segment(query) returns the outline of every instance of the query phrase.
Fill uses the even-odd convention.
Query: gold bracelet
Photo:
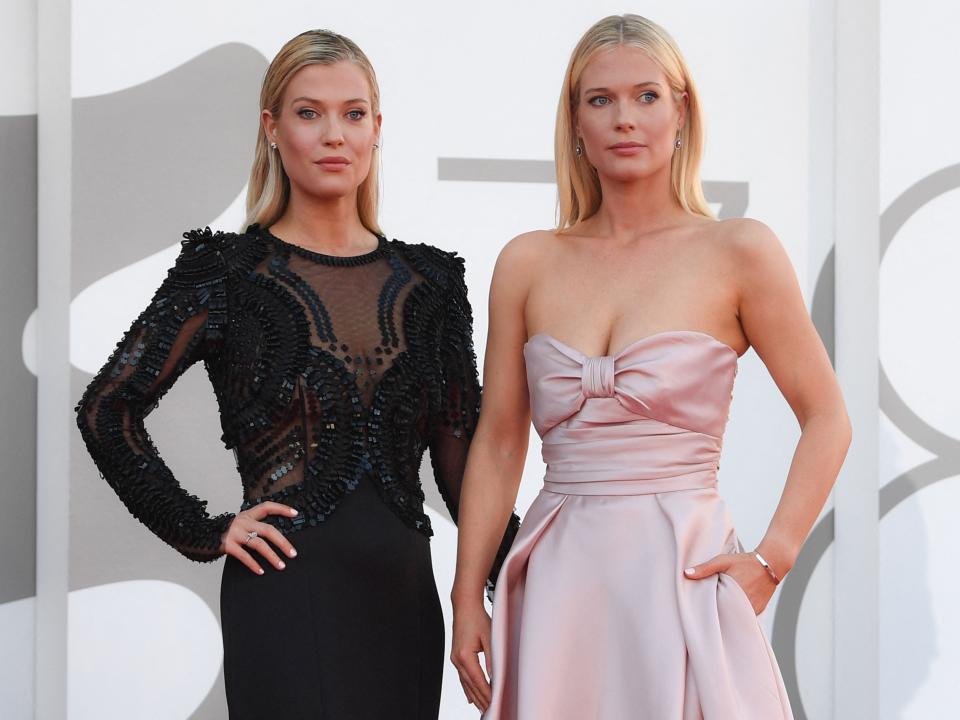
[[[780,583],[780,579],[773,570],[770,566],[768,562],[761,556],[759,552],[755,551],[753,554],[766,571],[770,576],[776,585]]]

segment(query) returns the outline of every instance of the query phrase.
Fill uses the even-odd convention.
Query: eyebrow
[[[634,89],[646,86],[655,86],[660,87],[660,83],[653,81],[646,81],[644,82],[638,83],[633,86]],[[609,89],[604,87],[599,87],[595,88],[591,88],[584,91],[584,93],[597,92],[609,92]]]
[[[290,101],[291,105],[301,100],[318,105],[324,105],[323,101],[304,96],[300,96]],[[343,105],[360,103],[369,104],[367,100],[363,98],[352,98],[343,102]]]

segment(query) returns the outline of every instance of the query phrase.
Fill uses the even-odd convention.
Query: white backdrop
[[[761,219],[775,230],[788,251],[820,332],[832,353],[833,303],[831,204],[832,145],[829,141],[834,104],[828,3],[735,1],[718,4],[656,1],[635,9],[604,2],[489,2],[480,10],[438,2],[339,4],[291,1],[273,7],[249,0],[148,4],[103,0],[72,1],[73,186],[70,356],[74,399],[163,277],[179,245],[179,232],[195,226],[238,229],[258,112],[257,95],[262,71],[284,41],[306,28],[325,27],[346,34],[364,48],[378,72],[382,95],[383,226],[388,236],[458,250],[466,259],[478,350],[484,348],[487,322],[486,294],[495,257],[504,243],[519,232],[553,225],[556,189],[550,182],[520,182],[516,164],[503,163],[500,181],[448,180],[439,167],[449,159],[550,160],[560,80],[574,42],[595,19],[627,9],[653,18],[673,34],[690,64],[705,106],[708,145],[701,174],[709,187],[733,189],[747,204],[735,213]],[[948,569],[959,533],[951,511],[960,499],[956,360],[960,342],[946,309],[956,307],[957,223],[960,141],[952,131],[958,103],[951,87],[960,11],[927,0],[882,3],[880,206],[890,230],[880,271],[881,361],[891,384],[881,394],[880,478],[881,498],[881,718],[939,718],[950,700],[960,661],[960,630],[955,612],[960,586]],[[70,717],[224,717],[216,597],[221,565],[192,565],[127,516],[71,434],[68,705]],[[742,357],[721,464],[720,485],[745,544],[758,543],[776,506],[799,433],[795,418],[752,350]],[[826,516],[813,546],[762,616],[785,674],[797,719],[833,716],[833,516]],[[237,508],[240,488],[231,457],[221,448],[213,393],[196,368],[179,381],[147,425],[183,485],[211,500],[211,511]],[[31,717],[33,676],[30,591],[0,605],[0,643],[15,650],[0,657],[0,706]],[[10,62],[1,67],[0,122],[36,112],[32,34],[36,20],[30,0],[11,0],[3,33]],[[449,594],[456,548],[456,529],[440,511],[434,511],[433,563],[449,629]],[[531,428],[531,446],[517,504],[522,515],[542,484],[539,440]],[[441,718],[476,718],[447,663]],[[23,365],[35,373],[33,322],[22,328]],[[0,234],[4,248],[23,239]],[[0,167],[0,185],[16,181]],[[423,484],[433,484],[425,461]]]

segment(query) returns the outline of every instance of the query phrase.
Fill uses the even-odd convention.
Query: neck
[[[626,242],[659,229],[675,224],[687,214],[675,199],[671,187],[670,166],[669,163],[654,174],[627,182],[602,180],[602,202],[597,212],[589,221],[592,234]]]
[[[269,228],[271,232],[284,240],[325,254],[338,255],[362,254],[376,247],[376,239],[370,231],[362,225],[357,210],[357,197],[355,192],[343,197],[321,199],[308,196],[291,188],[291,196],[283,216]]]

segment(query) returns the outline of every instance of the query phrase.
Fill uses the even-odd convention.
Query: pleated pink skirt
[[[620,495],[572,495],[544,488],[533,502],[499,576],[493,612],[492,639],[492,702],[481,720],[792,720],[790,705],[773,651],[747,596],[733,578],[723,573],[695,581],[684,577],[682,568],[705,561],[720,553],[743,551],[726,506],[715,487]]]

